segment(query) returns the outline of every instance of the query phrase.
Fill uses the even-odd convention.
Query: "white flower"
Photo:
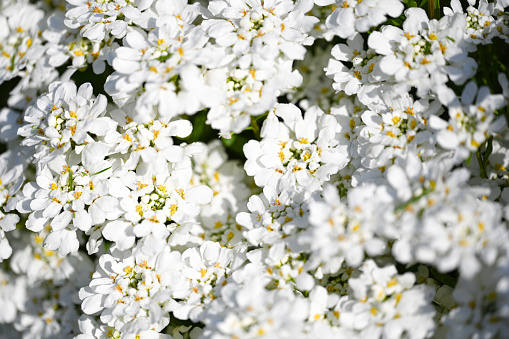
[[[111,119],[101,116],[106,112],[107,98],[103,95],[93,98],[93,89],[90,83],[82,84],[78,90],[73,82],[55,82],[50,85],[49,92],[38,99],[37,104],[28,108],[25,113],[24,119],[26,123],[17,133],[24,137],[22,144],[27,146],[34,147],[36,151],[35,157],[37,162],[44,164],[49,162],[64,154],[72,152],[71,146],[73,142],[79,146],[84,145],[92,140],[89,133],[103,136],[111,126]]]
[[[293,237],[301,229],[307,227],[307,207],[304,202],[305,198],[304,194],[297,194],[292,187],[287,187],[281,191],[277,191],[273,186],[266,186],[263,191],[263,194],[250,196],[247,206],[250,212],[241,212],[236,215],[236,222],[247,229],[244,233],[245,238],[253,245],[270,246],[282,240],[284,242],[295,248]]]
[[[105,238],[116,242],[121,250],[127,249],[133,246],[135,236],[139,238],[152,234],[161,238],[167,238],[170,231],[174,231],[178,226],[194,221],[200,211],[200,205],[210,202],[212,195],[211,189],[203,185],[194,187],[189,187],[192,173],[191,167],[172,171],[170,175],[159,175],[146,177],[136,176],[132,172],[123,178],[124,182],[118,178],[113,178],[109,181],[111,186],[110,193],[114,196],[118,197],[120,201],[119,205],[125,220],[116,220],[108,223],[102,232]]]
[[[343,262],[352,267],[356,267],[362,264],[366,251],[371,257],[383,254],[386,249],[385,241],[375,236],[375,223],[369,219],[373,213],[372,208],[366,198],[375,195],[374,186],[366,186],[349,191],[348,205],[340,201],[338,192],[333,186],[326,186],[322,194],[324,198],[313,202],[309,206],[309,221],[312,226],[299,237],[299,242],[307,244],[310,248],[311,252],[309,260],[306,264],[307,269],[311,270],[321,265],[324,273],[336,274]]]
[[[134,169],[141,161],[150,164],[156,168],[163,168],[166,162],[177,163],[183,161],[185,154],[183,147],[174,144],[173,137],[185,138],[191,133],[192,129],[190,122],[183,120],[177,120],[169,121],[169,119],[154,120],[144,123],[138,123],[134,122],[135,114],[131,113],[132,105],[125,106],[123,110],[118,109],[111,112],[111,116],[122,129],[120,132],[112,129],[106,134],[104,140],[107,144],[111,145],[115,153],[125,154],[127,158],[123,167],[125,169]]]
[[[261,1],[257,0],[245,1],[217,0],[210,3],[208,8],[213,17],[204,21],[202,25],[206,31],[220,46],[231,47],[231,53],[237,57],[242,68],[250,64],[255,68],[264,68],[271,67],[271,63],[282,54],[289,59],[303,59],[306,51],[303,45],[310,45],[313,39],[306,34],[318,20],[304,13],[310,10],[312,6],[312,0],[302,0],[295,4],[288,0]]]
[[[152,329],[159,331],[167,325],[169,319],[163,314],[162,306],[169,300],[171,291],[178,288],[177,282],[184,283],[184,278],[179,276],[183,263],[180,258],[180,253],[171,251],[168,246],[152,248],[157,252],[146,256],[140,252],[125,252],[114,256],[104,253],[99,259],[99,265],[89,285],[80,290],[79,295],[82,300],[82,308],[85,313],[90,315],[101,312],[100,321],[105,324],[124,334],[135,334],[141,331]]]
[[[40,232],[49,221],[52,231],[45,239],[45,246],[52,251],[58,249],[61,255],[77,251],[79,246],[76,236],[76,230],[88,231],[92,225],[102,222],[96,213],[98,204],[103,204],[101,208],[109,210],[115,214],[117,202],[100,197],[108,192],[108,183],[104,180],[111,172],[111,166],[106,160],[88,167],[64,165],[60,167],[62,171],[58,172],[47,167],[40,170],[36,178],[36,182],[25,185],[23,192],[25,197],[18,202],[17,207],[19,211],[30,213],[27,223],[27,228],[35,232]]]
[[[12,249],[5,235],[6,232],[13,231],[20,219],[18,215],[10,212],[15,210],[16,201],[14,197],[15,195],[21,187],[25,179],[23,175],[24,166],[15,158],[21,156],[21,153],[17,153],[9,151],[0,155],[0,262],[10,257]]]
[[[382,72],[388,75],[394,76],[395,83],[400,81],[400,85],[415,86],[418,90],[418,95],[424,97],[436,87],[444,85],[448,78],[456,84],[462,84],[474,74],[477,67],[476,61],[468,56],[466,51],[462,48],[463,38],[461,30],[465,23],[465,18],[459,14],[443,17],[440,21],[428,19],[426,13],[421,8],[411,8],[405,11],[406,19],[402,29],[391,26],[385,26],[381,32],[373,32],[368,39],[368,45],[378,53],[385,56],[380,60],[379,68]]]
[[[122,38],[126,33],[128,24],[139,19],[141,15],[141,11],[146,10],[152,4],[153,0],[144,0],[136,2],[135,6],[128,1],[122,0],[106,1],[108,2],[100,1],[70,0],[69,2],[70,6],[66,13],[66,17],[65,24],[70,28],[76,28],[81,27],[81,34],[85,37],[93,41],[100,41],[107,39],[107,35],[110,34],[117,38]]]
[[[26,74],[30,71],[45,51],[38,33],[42,29],[43,25],[44,12],[36,6],[24,3],[16,3],[10,5],[2,6],[2,12],[0,15],[0,25],[2,29],[0,36],[0,83],[7,81],[19,75],[23,76],[22,70],[27,69]]]
[[[498,258],[495,265],[483,266],[479,272],[469,279],[460,278],[453,292],[453,296],[455,303],[454,308],[447,314],[442,317],[446,330],[447,337],[454,338],[458,338],[467,336],[492,337],[504,337],[508,326],[506,309],[509,301],[509,284],[507,272],[508,264],[507,251],[503,255]]]
[[[309,303],[305,298],[298,296],[287,290],[266,290],[262,279],[253,276],[243,287],[236,284],[228,284],[222,289],[221,298],[213,302],[207,313],[203,316],[206,326],[203,333],[204,338],[230,337],[235,336],[241,338],[256,338],[261,336],[283,338],[289,338],[302,337],[304,320],[308,317]]]
[[[337,123],[333,116],[327,115],[316,106],[311,108],[302,116],[299,109],[293,105],[278,104],[273,112],[270,112],[262,128],[261,134],[263,138],[260,142],[251,140],[244,147],[244,152],[248,160],[244,167],[248,175],[254,176],[255,182],[259,187],[272,186],[276,188],[282,188],[286,186],[296,186],[298,190],[307,190],[311,192],[319,189],[323,182],[327,181],[331,175],[336,173],[348,163],[347,148],[339,143],[335,136],[341,132],[341,128]],[[284,122],[279,122],[278,117],[282,118]]]
[[[448,122],[436,116],[431,117],[429,123],[431,128],[438,130],[437,137],[438,144],[445,149],[466,149],[474,152],[483,144],[490,134],[494,134],[502,130],[506,124],[506,120],[504,116],[496,117],[495,111],[507,105],[507,102],[502,94],[491,94],[489,87],[483,86],[479,88],[472,80],[464,88],[460,99],[450,90],[445,89],[439,97],[448,106],[449,118]]]
[[[336,8],[332,14],[328,16],[326,22],[327,28],[331,29],[334,33],[342,38],[349,38],[357,32],[366,32],[371,28],[377,26],[386,20],[386,16],[397,17],[403,12],[404,6],[400,0],[365,0],[361,2],[357,2],[352,0],[335,0]],[[325,3],[331,3],[334,1],[328,1]]]

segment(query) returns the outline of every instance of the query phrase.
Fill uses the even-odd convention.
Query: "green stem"
[[[109,167],[104,169],[100,171],[90,175],[91,176],[97,175],[106,171],[112,168],[112,166]]]
[[[69,169],[69,191],[72,191],[74,187],[73,188],[74,184],[73,179],[73,174],[72,170]]]
[[[256,139],[259,140],[261,140],[260,133],[260,128],[257,123],[257,120],[252,117],[251,120],[251,126]]]
[[[486,179],[487,179],[487,174],[484,162],[481,155],[480,151],[479,149],[476,153],[477,158],[479,165],[481,174],[481,178]]]
[[[428,5],[429,19],[433,19],[434,17],[434,9],[435,1],[433,0],[428,0]]]

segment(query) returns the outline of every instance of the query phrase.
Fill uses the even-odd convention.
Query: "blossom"
[[[317,107],[312,107],[302,116],[299,109],[293,105],[284,105],[280,104],[270,113],[262,128],[262,141],[249,141],[244,147],[244,151],[248,160],[245,165],[247,174],[253,176],[257,185],[263,187],[268,185],[279,188],[288,185],[297,186],[312,192],[320,188],[321,184],[346,165],[348,159],[346,148],[338,143],[335,137],[342,130],[332,116],[326,115]],[[277,117],[281,117],[284,122],[279,122]]]
[[[78,90],[74,83],[70,82],[61,83],[55,82],[49,87],[49,92],[38,99],[37,104],[28,108],[25,113],[24,118],[26,124],[19,129],[19,134],[25,138],[22,145],[35,146],[36,152],[35,157],[38,162],[45,164],[70,151],[72,142],[82,146],[91,141],[88,132],[103,136],[111,124],[108,123],[109,118],[100,116],[106,111],[107,100],[103,94],[93,99],[93,89],[90,83],[81,85]]]
[[[362,3],[348,0],[333,0],[323,1],[316,1],[319,5],[336,3],[336,9],[327,18],[326,23],[327,27],[342,38],[349,38],[356,32],[367,32],[370,28],[378,25],[384,22],[387,16],[396,17],[400,16],[404,8],[403,4],[398,0],[377,0],[363,1]]]

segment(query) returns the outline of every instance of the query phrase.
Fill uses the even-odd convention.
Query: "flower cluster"
[[[508,0],[469,0],[466,7],[454,0],[441,10],[439,1],[417,3],[409,0],[89,0],[0,0],[0,89],[0,198],[0,337],[41,338],[213,339],[268,338],[507,338],[509,334],[509,83],[504,55],[509,41]]]

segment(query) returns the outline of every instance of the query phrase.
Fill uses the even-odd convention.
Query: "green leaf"
[[[162,62],[163,62],[171,57],[173,55],[170,53],[166,54],[168,55],[158,57],[157,60],[158,60]]]
[[[489,158],[493,150],[493,146],[492,141],[493,141],[493,137],[489,137],[487,141],[487,145],[486,150],[483,156],[484,166],[486,167],[489,161]]]
[[[431,267],[430,271],[435,278],[443,284],[451,287],[454,288],[457,282],[457,279],[447,274],[441,273],[435,268],[433,267]]]
[[[100,171],[90,175],[91,176],[97,175],[106,171],[112,168],[112,166],[109,167],[104,169]]]
[[[472,157],[473,153],[471,151],[470,154],[468,158],[466,160],[466,164],[469,165],[470,165],[470,164]]]
[[[69,191],[72,191],[74,189],[73,174],[72,170],[69,169]]]

